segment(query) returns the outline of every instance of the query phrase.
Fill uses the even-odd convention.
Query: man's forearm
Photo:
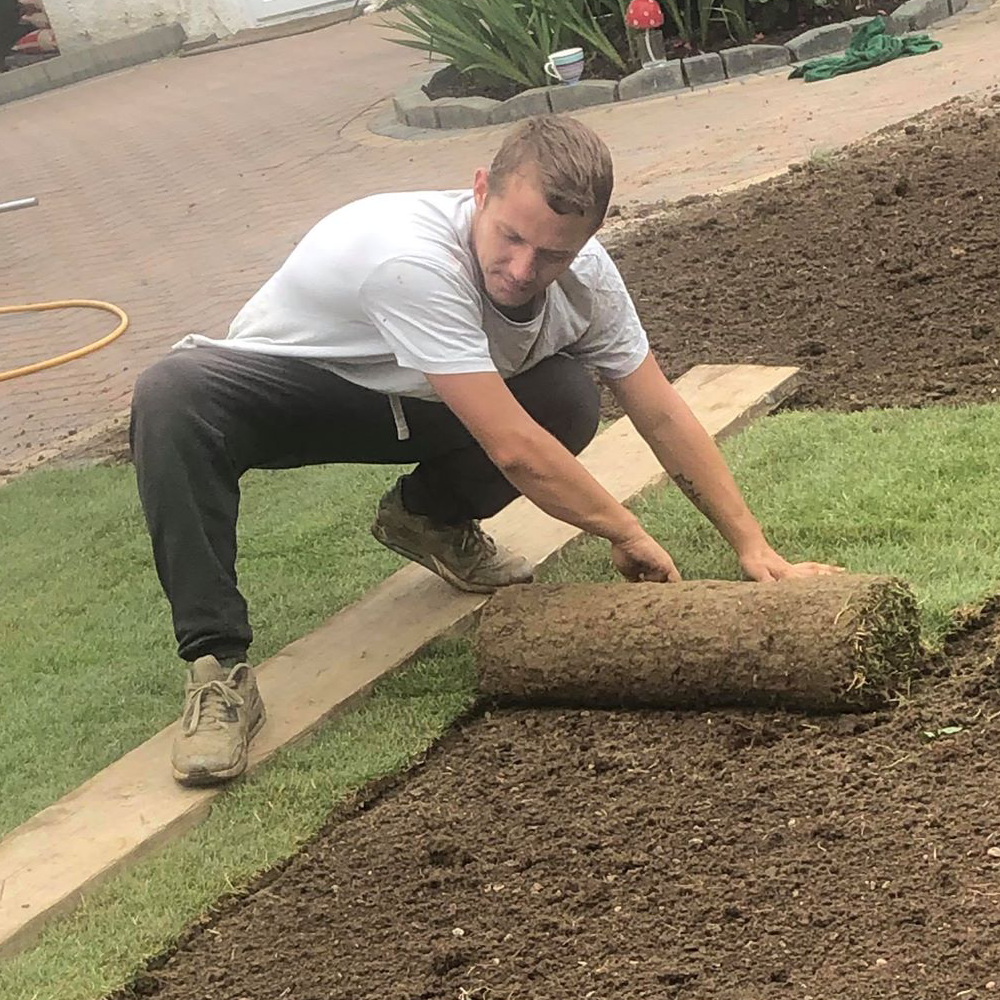
[[[503,473],[520,492],[549,515],[618,545],[644,533],[637,519],[597,482],[584,467],[558,440],[539,428],[538,433],[523,441],[509,454],[495,456],[494,460]]]
[[[637,519],[600,485],[560,441],[541,426],[523,409],[497,374],[492,372],[426,376],[441,399],[463,423],[496,465],[520,492],[551,516],[608,540],[617,546],[649,540]]]
[[[765,541],[758,523],[749,510],[736,483],[714,441],[680,397],[675,395],[667,408],[645,426],[640,426],[641,417],[636,421],[637,429],[648,443],[665,470],[685,495],[713,524],[738,553]]]

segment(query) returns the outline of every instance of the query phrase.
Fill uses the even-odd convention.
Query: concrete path
[[[345,202],[375,191],[465,186],[476,166],[487,163],[504,130],[495,128],[405,142],[371,134],[367,121],[385,111],[385,98],[415,73],[415,53],[386,42],[377,17],[298,36],[188,59],[166,59],[0,108],[0,202],[36,194],[41,206],[0,216],[2,304],[64,298],[101,298],[118,303],[132,315],[132,329],[115,344],[81,361],[0,385],[0,471],[26,467],[39,452],[91,427],[126,407],[135,376],[183,335],[193,331],[222,335],[234,313],[281,262],[298,238],[320,217]],[[830,150],[957,95],[976,92],[997,82],[1000,8],[965,12],[931,30],[945,44],[941,51],[831,81],[807,85],[779,73],[628,105],[608,106],[579,113],[606,138],[616,157],[619,201],[653,201],[712,191],[772,174],[818,150]],[[3,317],[0,323],[0,371],[97,339],[105,327],[99,314],[48,314],[32,319]]]

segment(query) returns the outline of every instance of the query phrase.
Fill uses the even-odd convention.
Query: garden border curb
[[[188,37],[179,22],[152,28],[124,38],[93,45],[4,73],[0,77],[0,105],[5,104],[97,76],[171,55],[180,50]]]
[[[755,74],[784,69],[816,57],[844,51],[855,29],[874,18],[860,17],[847,21],[808,29],[782,45],[751,44],[672,61],[656,66],[645,67],[619,80],[583,80],[573,86],[548,86],[526,90],[505,101],[479,97],[430,99],[422,89],[445,64],[439,64],[411,81],[393,96],[393,117],[371,124],[372,131],[395,138],[413,138],[438,131],[448,131],[502,124],[543,113],[572,111],[603,104],[622,103],[667,93],[699,88]],[[907,0],[886,19],[889,32],[898,35],[924,29],[965,9],[970,0]]]

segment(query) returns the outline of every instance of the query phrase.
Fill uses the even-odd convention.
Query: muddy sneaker
[[[189,669],[185,689],[185,699],[180,732],[175,740],[172,753],[173,774],[176,780],[183,785],[210,785],[236,777],[246,769],[248,744],[264,724],[266,715],[251,667],[246,663],[239,663],[227,672],[214,656],[203,656],[194,661]]]
[[[530,582],[533,576],[532,568],[526,559],[499,545],[479,527],[479,521],[470,521],[454,526],[441,526],[425,516],[409,513],[403,505],[400,486],[398,482],[380,501],[372,533],[377,540],[390,549],[424,566],[461,590],[479,593],[490,593],[499,587],[512,584]]]

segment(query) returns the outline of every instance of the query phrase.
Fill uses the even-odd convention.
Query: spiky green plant
[[[440,56],[462,73],[477,73],[495,81],[504,80],[527,87],[542,86],[550,81],[543,68],[550,52],[581,45],[589,53],[598,53],[624,73],[629,55],[622,0],[408,0],[396,10],[397,17],[387,25],[406,37],[391,40],[434,56]]]

